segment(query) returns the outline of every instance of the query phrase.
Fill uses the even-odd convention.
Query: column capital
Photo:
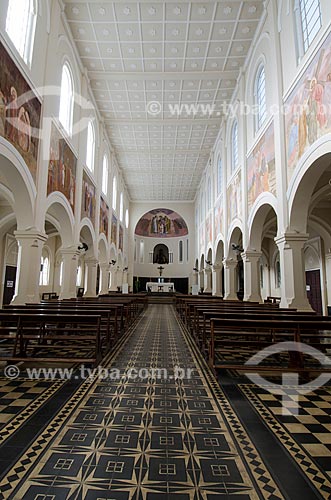
[[[218,264],[214,264],[212,268],[214,270],[212,271],[217,271],[222,270],[223,266],[223,263],[216,263]]]
[[[72,246],[68,247],[60,248],[60,252],[61,256],[69,255],[74,256],[79,256],[80,254],[80,253],[77,248],[78,247]]]
[[[94,257],[87,257],[89,258],[85,258],[85,264],[88,266],[93,266],[98,264],[98,259],[97,259]]]
[[[244,261],[248,261],[256,259],[257,261],[262,256],[262,252],[261,251],[249,250],[249,249],[241,253],[241,256]]]
[[[238,261],[231,258],[229,259],[223,259],[223,264],[225,268],[233,269],[237,266],[238,262]]]
[[[43,242],[45,242],[48,238],[47,234],[43,232],[39,231],[35,228],[30,228],[32,229],[24,230],[18,230],[14,231],[14,235],[17,240],[27,240],[31,239]]]
[[[213,272],[212,271],[212,270],[211,266],[209,266],[205,268],[204,271],[204,272],[209,273]]]
[[[101,269],[106,270],[110,270],[110,264],[106,262],[101,263],[99,264],[100,268]]]
[[[282,244],[284,244],[294,242],[301,242],[303,243],[307,241],[309,237],[309,233],[301,233],[292,231],[288,231],[276,237],[275,236],[274,240],[277,245]]]

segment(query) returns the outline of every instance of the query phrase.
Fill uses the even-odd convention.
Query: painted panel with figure
[[[249,156],[247,160],[247,171],[248,193],[248,206],[250,210],[259,195],[264,192],[269,192],[276,195],[275,155],[274,138],[274,126],[272,122],[266,131],[258,142]]]
[[[212,240],[212,220],[210,214],[206,219],[206,236],[207,244],[211,242]]]
[[[123,227],[120,223],[119,228],[119,232],[118,249],[121,250],[123,253],[124,243],[124,234]]]
[[[286,128],[286,138],[288,173],[289,181],[299,160],[307,149],[319,138],[325,134],[331,132],[331,33],[325,41],[309,65],[285,103],[286,114],[285,118]]]
[[[111,243],[114,243],[115,247],[117,244],[117,219],[113,212],[112,214],[111,229]]]
[[[241,172],[239,171],[237,175],[233,178],[227,189],[227,195],[228,217],[228,225],[236,218],[241,219],[242,215],[242,209],[241,202],[242,198],[241,179]]]
[[[0,45],[0,135],[7,139],[18,151],[21,154],[35,181],[36,180],[39,142],[41,110],[41,104],[14,62],[9,55],[2,43]]]
[[[85,171],[83,171],[82,194],[81,218],[82,220],[85,216],[90,219],[94,226],[95,221],[96,199],[96,189],[94,185]]]
[[[99,231],[100,233],[104,233],[108,241],[109,220],[109,207],[102,197],[100,199],[100,214]]]
[[[200,227],[200,248],[204,248],[205,246],[205,228],[203,224]]]
[[[224,218],[223,207],[223,200],[224,199],[220,198],[215,206],[214,211],[214,220],[215,240],[219,234],[225,235],[224,234],[224,223],[223,216]]]
[[[188,234],[188,229],[186,223],[180,215],[172,210],[163,208],[158,208],[145,213],[138,222],[135,231],[135,235],[146,237],[159,237],[163,238],[172,237],[182,237]]]
[[[48,195],[55,191],[61,192],[68,200],[74,213],[75,197],[76,167],[77,163],[77,159],[70,147],[53,122],[52,124],[50,142],[50,155],[48,169],[47,196]]]

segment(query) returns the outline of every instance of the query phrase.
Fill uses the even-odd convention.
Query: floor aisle
[[[176,319],[173,307],[166,305],[150,305],[120,350],[109,362],[93,381],[86,380],[7,474],[0,483],[0,498],[46,500],[82,499],[93,500],[157,500],[222,499],[243,500],[263,498],[273,500],[290,498],[282,487],[278,487],[231,406],[211,374],[204,370],[203,362]],[[311,498],[328,498],[318,494],[316,490],[311,490]],[[298,469],[298,481],[308,485]],[[303,498],[299,487],[297,498]]]

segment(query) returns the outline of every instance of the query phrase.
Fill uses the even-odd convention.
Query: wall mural
[[[159,208],[150,211],[143,215],[136,225],[135,234],[139,236],[159,238],[176,237],[182,237],[188,235],[188,229],[186,224],[182,217],[177,213],[169,209]]]
[[[100,212],[99,231],[100,233],[104,233],[108,241],[109,218],[109,207],[102,197],[100,197]]]
[[[241,202],[242,196],[241,191],[242,193],[241,184],[241,172],[239,171],[237,175],[232,180],[230,184],[227,189],[227,195],[228,217],[228,225],[236,218],[241,219],[242,215],[242,209]]]
[[[62,136],[56,126],[52,123],[50,142],[50,157],[48,169],[47,195],[55,191],[61,192],[68,200],[74,213],[75,197],[75,184],[77,159],[67,142]]]
[[[205,228],[203,224],[200,227],[200,247],[204,248],[205,246]]]
[[[214,222],[215,240],[219,234],[224,234],[224,221],[223,219],[224,215],[223,210],[223,202],[222,198],[220,198],[215,206],[214,211]]]
[[[84,169],[83,173],[82,192],[81,220],[85,217],[89,218],[94,226],[95,223],[96,203],[96,189],[94,185],[87,174]]]
[[[117,219],[114,213],[112,213],[111,230],[111,243],[114,243],[116,247],[117,245]]]
[[[123,227],[120,223],[119,228],[119,232],[118,249],[121,250],[123,253],[123,247],[124,249],[123,243],[124,235],[123,228]]]
[[[33,92],[16,65],[10,57],[4,46],[0,42],[0,135],[7,139],[18,151],[22,156],[30,171],[35,181],[36,179],[39,142],[39,133],[41,113],[41,103]]]
[[[327,38],[288,98],[285,103],[286,115],[285,114],[286,132],[286,139],[288,170],[288,179],[289,181],[299,160],[307,148],[319,138],[325,134],[331,132],[331,33]]]
[[[248,199],[248,208],[250,209],[259,195],[263,192],[269,192],[276,195],[275,155],[274,138],[274,124],[272,122],[264,134],[254,148],[247,160]]]
[[[208,215],[207,219],[206,217],[206,237],[207,243],[211,242],[212,240],[212,224],[211,215]]]

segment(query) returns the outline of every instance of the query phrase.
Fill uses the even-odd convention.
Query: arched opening
[[[213,290],[213,294],[223,296],[224,290],[224,268],[223,264],[224,254],[224,244],[222,240],[220,240],[217,245],[216,249],[214,266],[215,272],[215,277]]]
[[[241,229],[239,227],[235,227],[232,232],[229,244],[229,252],[228,256],[232,261],[236,263],[234,270],[234,285],[235,289],[234,291],[236,295],[239,300],[243,300],[244,294],[244,269],[243,262],[241,254],[243,251],[243,238]]]
[[[163,244],[156,244],[153,250],[153,264],[169,264],[169,249],[167,245]]]

